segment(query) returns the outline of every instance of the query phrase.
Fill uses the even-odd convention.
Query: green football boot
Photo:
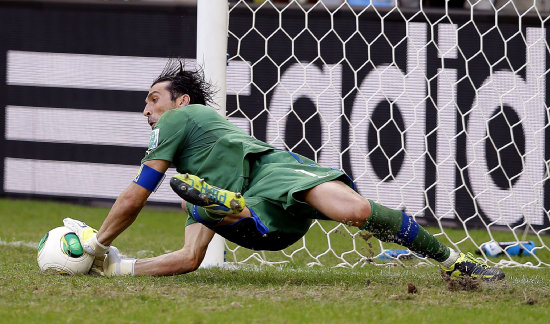
[[[475,278],[480,278],[486,281],[494,281],[504,279],[505,275],[503,271],[497,268],[490,267],[483,261],[474,257],[471,253],[463,254],[465,253],[460,253],[460,256],[452,266],[448,268],[441,266],[442,269],[452,278],[460,278],[465,276],[469,276]]]
[[[239,214],[245,208],[245,199],[241,194],[219,188],[208,184],[202,179],[194,175],[188,174],[179,174],[171,177],[170,184],[173,190],[182,198],[186,201],[194,205],[203,207],[209,212],[216,214],[223,215]]]

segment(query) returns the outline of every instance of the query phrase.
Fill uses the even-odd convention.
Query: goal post
[[[213,98],[215,107],[221,115],[226,116],[226,76],[227,52],[228,1],[224,0],[199,0],[197,3],[197,37],[196,66],[204,72],[205,79],[215,87],[216,91]],[[224,245],[225,239],[216,233],[209,245],[201,267],[213,267],[223,265],[224,259]]]
[[[470,9],[448,10],[422,7],[415,9],[376,6],[354,7],[345,2],[330,6],[321,1],[305,5],[298,1],[284,3],[236,1],[229,4],[229,64],[246,64],[248,73],[231,78],[248,78],[248,87],[228,90],[227,115],[231,120],[242,120],[250,134],[279,148],[302,154],[326,166],[342,169],[352,176],[361,195],[392,208],[404,210],[450,247],[466,252],[477,252],[490,263],[502,266],[549,266],[550,190],[547,171],[550,152],[550,130],[547,104],[548,38],[544,14],[535,7],[521,12],[510,10],[514,5],[499,5],[481,11],[475,3]],[[395,245],[377,241],[368,234],[338,223],[314,221],[309,232],[302,240],[281,252],[253,252],[226,242],[227,259],[232,262],[329,264],[350,267],[371,263],[384,264],[387,260],[401,262],[403,256],[423,259]],[[513,242],[496,258],[491,257],[484,242]],[[517,256],[516,250],[528,251],[527,257]],[[393,258],[385,253],[388,249],[400,257]]]

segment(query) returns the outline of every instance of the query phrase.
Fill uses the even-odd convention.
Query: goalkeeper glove
[[[103,265],[103,275],[108,277],[117,276],[130,275],[134,276],[134,267],[137,260],[133,258],[123,258],[117,248],[113,246],[109,248],[109,251],[105,258]]]
[[[91,269],[91,272],[97,273],[101,274],[103,267],[104,258],[109,246],[106,246],[98,242],[97,237],[97,230],[89,226],[85,223],[74,219],[69,218],[65,218],[63,221],[64,225],[71,230],[78,236],[82,243],[82,246],[85,252],[95,257],[94,262]]]

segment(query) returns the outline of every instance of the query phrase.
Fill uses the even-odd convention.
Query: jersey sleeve
[[[185,116],[178,114],[173,111],[166,111],[153,129],[150,138],[147,152],[141,163],[151,160],[164,160],[172,162],[176,153],[186,140],[185,135],[185,127],[186,123]]]

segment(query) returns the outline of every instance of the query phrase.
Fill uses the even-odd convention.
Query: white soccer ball
[[[37,257],[38,264],[42,272],[51,269],[60,274],[71,275],[88,273],[94,260],[94,257],[84,252],[82,245],[77,235],[67,227],[62,226],[53,229],[44,235],[38,246]]]

